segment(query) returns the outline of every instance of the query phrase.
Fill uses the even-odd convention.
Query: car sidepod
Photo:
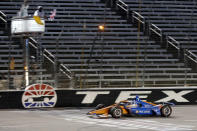
[[[152,115],[154,114],[154,113],[152,109],[150,108],[132,108],[131,111],[132,116],[133,115],[145,116],[149,115],[147,116]]]
[[[152,108],[153,115],[158,116],[162,115],[161,114],[161,110],[160,112],[161,109],[161,106],[159,105],[157,105],[153,107]]]
[[[161,115],[160,108],[162,108],[158,105],[157,105],[150,103],[142,101],[138,101],[140,102],[136,103],[136,105],[131,107],[130,110],[130,114],[133,115],[146,116]]]

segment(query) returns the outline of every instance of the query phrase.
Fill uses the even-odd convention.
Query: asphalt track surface
[[[172,116],[168,118],[158,117],[123,117],[119,119],[109,118],[105,119],[91,118],[86,115],[86,114],[90,109],[64,108],[62,109],[55,109],[39,110],[35,109],[27,110],[0,110],[0,131],[186,131],[190,130],[197,131],[197,106],[177,106],[173,108],[173,112]]]

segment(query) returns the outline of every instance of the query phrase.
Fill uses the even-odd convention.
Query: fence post
[[[130,17],[130,11],[128,6],[127,8],[127,17],[128,21]]]
[[[161,33],[160,40],[160,44],[162,48],[163,36],[163,32],[159,32]]]
[[[75,75],[72,71],[71,75],[69,88],[72,89],[74,89],[75,85]]]
[[[180,54],[181,48],[179,43],[178,48],[179,48],[178,53],[178,59],[181,59]]]

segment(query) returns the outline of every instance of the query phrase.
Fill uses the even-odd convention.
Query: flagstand
[[[28,37],[34,37],[39,36],[44,33],[45,29],[45,21],[41,17],[40,22],[44,24],[38,24],[40,23],[36,22],[34,18],[30,17],[21,18],[15,17],[16,18],[12,18],[11,23],[11,31],[12,37],[19,37],[23,39],[21,42],[22,43],[23,43],[24,63],[24,88],[26,88],[29,84],[29,42]]]
[[[24,41],[23,44],[24,42],[23,46],[25,46],[23,48],[24,52],[23,50],[24,54],[24,76],[25,82],[24,80],[25,83],[23,84],[27,87],[29,84],[29,42],[28,37],[24,37]]]

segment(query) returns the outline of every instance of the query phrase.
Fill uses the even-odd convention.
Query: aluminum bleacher
[[[123,0],[129,7],[131,11],[136,11],[146,18],[149,22],[154,24],[162,30],[165,35],[173,37],[173,38],[181,44],[181,47],[187,49],[192,50],[196,50],[197,48],[196,42],[197,40],[197,21],[196,23],[197,17],[197,1],[193,0],[152,0],[154,1],[148,0],[141,0],[141,3],[137,0]]]
[[[36,0],[31,0],[30,4],[29,13],[31,16],[38,5],[42,5],[47,16],[54,8],[58,11],[54,21],[46,21],[46,33],[42,36],[40,41],[44,49],[45,49],[53,55],[57,57],[58,61],[66,67],[71,73],[72,81],[74,81],[73,87],[78,88],[88,88],[129,87],[139,87],[146,86],[144,87],[170,86],[197,85],[197,76],[194,71],[183,62],[176,58],[164,48],[162,48],[160,44],[146,36],[133,25],[129,23],[118,14],[99,0],[40,0],[39,2]],[[0,1],[0,11],[4,12],[9,18],[15,16],[23,1],[17,2],[9,0]],[[153,15],[151,15],[152,8],[146,7],[146,3],[151,3],[151,1],[146,1],[141,8],[142,15],[153,16],[151,22],[159,20],[160,16],[154,11]],[[187,27],[191,24],[177,17],[176,21],[180,21],[179,25],[173,29],[175,33],[183,31],[181,29],[188,31]],[[137,0],[125,0],[131,7],[131,9],[138,10],[138,5]],[[161,28],[171,30],[171,25],[174,21],[175,18],[171,17],[174,19],[169,21],[168,25],[164,25],[167,18],[162,20]],[[159,3],[153,6],[157,7],[161,7],[158,11],[161,9],[167,10],[163,1],[163,6]],[[105,31],[98,31],[98,25],[105,24]],[[22,50],[18,44],[13,44],[14,50]],[[4,39],[5,35],[0,35],[0,39]],[[2,53],[2,55],[6,56],[8,52]],[[193,6],[189,4],[188,8],[193,8]],[[17,58],[22,61],[19,55]],[[180,39],[183,35],[180,33]],[[161,11],[165,15],[165,11]],[[8,44],[9,40],[5,40]],[[0,63],[4,63],[4,61],[0,61]],[[180,30],[175,30],[180,27]],[[2,48],[7,47],[2,45]],[[63,77],[62,81],[65,81]],[[186,27],[181,26],[182,24]]]

